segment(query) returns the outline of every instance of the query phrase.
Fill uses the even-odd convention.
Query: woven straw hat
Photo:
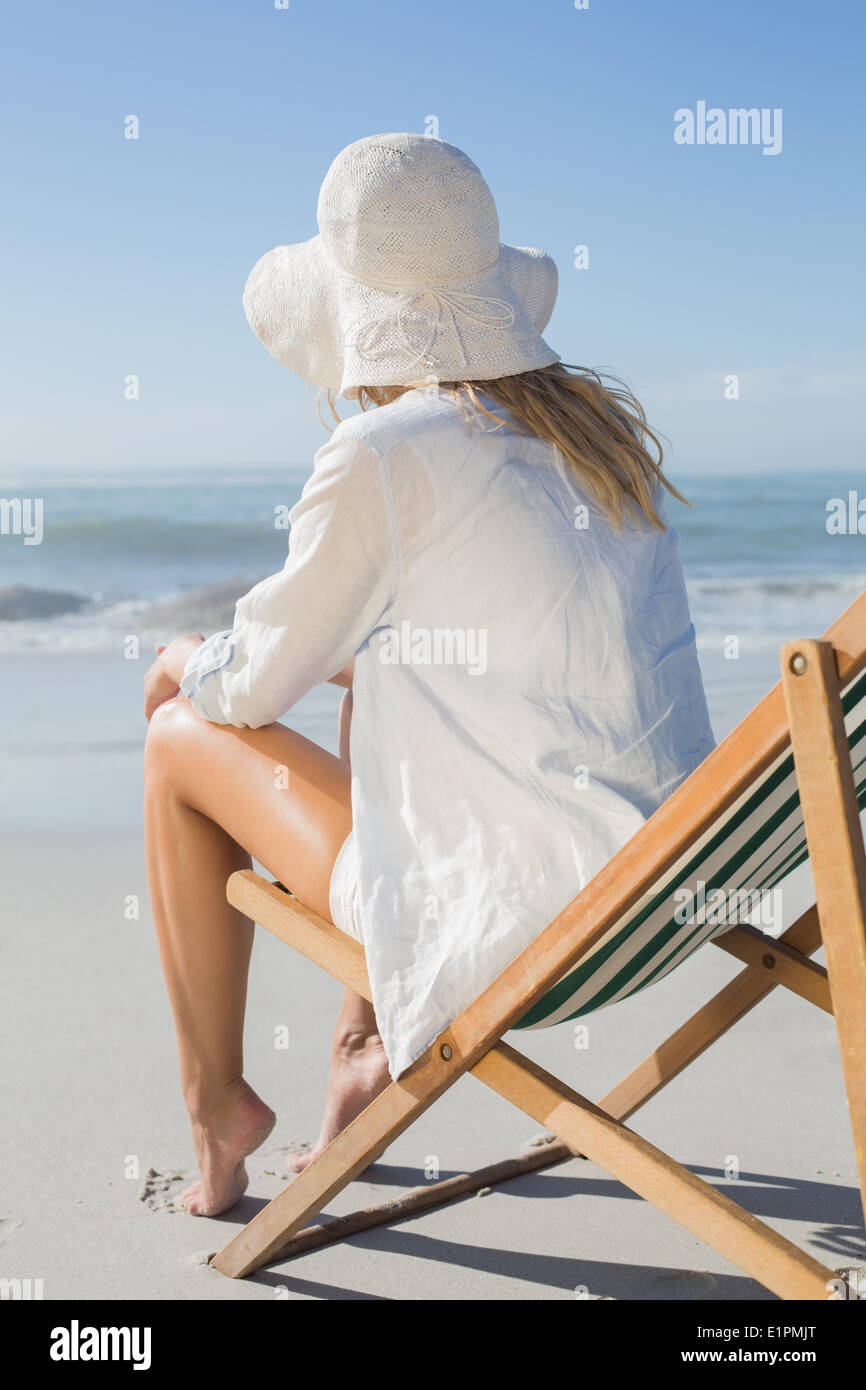
[[[245,286],[244,306],[251,327],[274,357],[309,382],[353,396],[361,385],[401,385],[420,380],[494,379],[547,366],[560,358],[540,336],[552,312],[557,290],[557,266],[543,251],[500,244],[498,218],[493,196],[476,165],[457,147],[426,135],[395,133],[367,137],[348,146],[334,159],[321,188],[318,205],[319,234],[306,242],[273,248],[256,263]]]

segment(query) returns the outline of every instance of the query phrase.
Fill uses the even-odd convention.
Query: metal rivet
[[[776,962],[774,955],[768,953],[763,956],[762,962],[765,967],[769,969],[774,968]]]
[[[808,662],[806,657],[801,653],[797,653],[790,659],[790,668],[794,673],[799,675],[805,673],[808,667]]]
[[[445,1061],[449,1061],[453,1055],[451,1046],[446,1043],[440,1047],[440,1056]]]

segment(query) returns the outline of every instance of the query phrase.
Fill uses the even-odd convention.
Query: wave
[[[784,574],[729,578],[698,578],[688,583],[690,604],[699,649],[703,652],[721,651],[733,636],[741,638],[746,652],[777,650],[782,643],[805,635],[820,635],[866,587],[866,573],[825,573],[816,575]]]
[[[866,585],[866,572],[771,573],[729,576],[718,574],[688,579],[688,590],[693,596],[760,597],[810,598],[818,594],[845,593],[853,586],[862,590]]]
[[[0,590],[0,651],[8,654],[17,651],[114,651],[131,636],[157,640],[169,640],[180,632],[195,630],[207,633],[232,627],[236,601],[264,576],[238,576],[170,595],[156,603],[140,598],[112,601],[93,596],[16,586]]]
[[[51,618],[63,614],[78,612],[88,604],[88,598],[70,592],[34,589],[23,586],[9,586],[0,589],[0,621],[11,622]]]
[[[60,590],[12,586],[0,589],[0,652],[31,651],[114,651],[130,636],[162,642],[183,631],[215,632],[232,627],[236,601],[264,576],[260,573],[236,573],[229,578],[165,594],[156,601],[138,596],[119,599]],[[776,646],[793,627],[822,631],[866,586],[866,573],[800,573],[699,577],[688,581],[688,592],[700,648],[715,648],[732,630],[747,633],[752,646]]]
[[[180,631],[190,629],[205,631],[221,630],[232,626],[235,606],[239,599],[265,575],[252,578],[238,576],[202,587],[191,592],[175,596],[148,607],[141,615],[140,621],[144,630]]]
[[[287,532],[283,529],[278,530],[262,515],[221,520],[206,518],[194,520],[148,514],[106,518],[96,516],[46,520],[46,539],[50,539],[52,550],[67,548],[75,553],[82,545],[103,555],[143,555],[156,558],[162,556],[223,555],[227,552],[243,553],[247,550],[260,550],[264,547],[285,549]]]

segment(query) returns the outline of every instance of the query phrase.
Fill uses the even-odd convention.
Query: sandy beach
[[[340,990],[333,981],[262,931],[254,953],[247,1026],[247,1076],[279,1113],[273,1137],[250,1161],[251,1187],[238,1207],[220,1219],[190,1218],[173,1200],[194,1173],[187,1121],[177,1084],[172,1028],[148,909],[139,836],[131,830],[8,832],[3,842],[5,969],[2,984],[4,1043],[0,1276],[42,1279],[45,1299],[247,1300],[264,1299],[473,1299],[766,1300],[773,1296],[590,1163],[579,1159],[418,1217],[276,1265],[243,1282],[226,1279],[202,1263],[282,1187],[286,1152],[315,1139],[325,1085],[329,1037]],[[862,1262],[859,1198],[833,1021],[788,992],[778,991],[634,1118],[634,1127],[833,1268]],[[539,1132],[532,1122],[467,1076],[326,1210],[325,1217],[365,1207],[430,1181],[520,1153]],[[658,987],[589,1019],[590,1048],[578,1052],[570,1026],[511,1037],[524,1052],[597,1099],[737,970],[739,965],[711,945]],[[275,1028],[288,1026],[289,1049],[274,1047]],[[138,918],[127,916],[133,896],[141,904]],[[786,892],[786,919],[795,909],[795,896]]]

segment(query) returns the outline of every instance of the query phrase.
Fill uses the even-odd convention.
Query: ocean
[[[193,628],[208,632],[230,626],[234,600],[261,577],[282,567],[288,532],[278,524],[299,495],[307,470],[253,467],[136,476],[42,471],[2,482],[3,497],[41,497],[43,541],[28,546],[21,535],[0,534],[0,640],[4,725],[0,764],[0,825],[62,823],[81,818],[127,823],[139,817],[138,776],[144,728],[140,710],[141,679],[156,643]],[[692,508],[670,501],[669,515],[678,532],[711,715],[717,739],[723,737],[778,677],[778,646],[796,637],[819,635],[866,585],[866,535],[828,532],[828,502],[847,497],[859,480],[825,471],[813,475],[675,476]],[[333,748],[337,691],[313,690],[285,721]]]

